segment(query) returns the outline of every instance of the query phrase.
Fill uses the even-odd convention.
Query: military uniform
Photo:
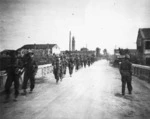
[[[88,66],[92,65],[91,64],[91,60],[89,56],[87,59]]]
[[[22,88],[24,91],[24,93],[22,94],[26,95],[26,92],[28,80],[30,80],[30,89],[31,93],[33,89],[34,89],[35,85],[35,75],[37,71],[38,67],[35,61],[31,56],[32,55],[34,55],[32,53],[28,53],[27,58],[25,62],[24,67],[25,70],[23,83]]]
[[[63,58],[63,65],[62,63],[63,67],[63,75],[66,75],[67,63],[68,65],[66,58]]]
[[[60,68],[59,76],[61,80],[62,81],[64,73],[64,71],[63,60],[62,58],[59,62],[59,70]]]
[[[82,57],[81,59],[81,67],[83,67],[84,63],[84,59]]]
[[[70,57],[68,61],[68,65],[69,71],[70,76],[72,76],[74,65],[74,61],[72,57]]]
[[[132,78],[132,71],[131,67],[132,69],[132,65],[129,61],[128,58],[125,58],[124,62],[123,60],[122,63],[120,65],[120,69],[122,84],[122,95],[125,95],[125,87],[127,82],[127,86],[129,94],[133,93],[132,92],[132,86],[131,82]]]
[[[7,68],[6,71],[7,75],[7,79],[5,85],[6,100],[9,99],[10,93],[10,89],[12,85],[13,81],[14,83],[14,87],[15,91],[14,96],[15,94],[15,101],[19,94],[19,80],[21,73],[22,75],[22,69],[21,71],[22,67],[20,60],[20,59],[17,58],[15,54],[12,56],[11,55],[11,60],[10,64]]]
[[[58,83],[60,76],[60,64],[58,63],[60,63],[58,58],[57,57],[53,64],[53,71],[56,81],[56,83]]]
[[[84,62],[83,60],[84,64],[85,69],[87,64],[87,59],[88,58],[84,57]]]
[[[76,57],[75,61],[76,67],[76,71],[79,70],[80,61],[79,57]]]

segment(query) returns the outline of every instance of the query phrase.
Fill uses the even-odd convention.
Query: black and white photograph
[[[150,0],[0,0],[0,119],[150,119]]]

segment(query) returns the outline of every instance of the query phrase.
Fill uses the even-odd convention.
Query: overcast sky
[[[47,43],[51,44],[55,43],[63,50],[69,50],[69,33],[70,29],[75,37],[76,44],[76,48],[78,51],[81,47],[85,47],[87,45],[88,49],[95,50],[96,47],[100,47],[102,50],[106,47],[111,54],[113,49],[118,47],[125,48],[136,48],[136,42],[138,29],[141,28],[150,27],[150,0],[0,0],[0,51],[6,49],[16,49],[26,44],[32,44],[34,43],[39,44],[43,44]]]

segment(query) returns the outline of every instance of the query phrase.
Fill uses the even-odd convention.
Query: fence
[[[36,76],[35,75],[36,78],[40,77],[44,77],[49,74],[53,72],[53,66],[51,64],[47,64],[45,65],[40,65],[38,66],[38,70]],[[7,78],[7,75],[5,71],[0,71],[0,89],[3,89]],[[23,80],[24,73],[23,73],[20,79],[21,84],[22,82],[22,78]]]
[[[150,67],[149,66],[145,66],[136,64],[132,64],[132,67],[133,75],[145,80],[148,80],[146,81],[150,82]]]

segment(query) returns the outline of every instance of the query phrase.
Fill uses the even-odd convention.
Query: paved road
[[[121,86],[120,75],[118,69],[111,67],[107,61],[102,60],[95,63],[90,67],[85,68],[81,69],[77,72],[74,73],[72,77],[66,76],[57,86],[52,75],[50,75],[44,79],[37,79],[39,80],[34,92],[25,96],[20,96],[17,102],[10,101],[10,103],[4,103],[0,102],[1,110],[1,119],[111,119],[150,119],[150,85],[146,82],[133,77],[133,94],[131,95],[126,94],[123,98],[120,93],[121,91]]]

